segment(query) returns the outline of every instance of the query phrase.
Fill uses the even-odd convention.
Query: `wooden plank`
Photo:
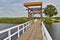
[[[17,39],[19,40],[42,40],[43,39],[42,36],[42,30],[40,26],[40,20],[39,20],[33,24],[32,27],[27,30],[22,36]]]

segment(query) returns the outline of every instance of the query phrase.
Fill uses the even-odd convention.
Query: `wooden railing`
[[[0,31],[0,40],[17,40],[15,39],[19,38],[19,36],[21,36],[30,26],[31,28],[31,25],[33,21],[32,20],[25,23],[21,24],[20,24],[16,26],[10,28]]]
[[[31,26],[33,22],[32,20],[27,22],[26,23],[20,24],[10,28],[0,31],[0,40],[18,40],[16,39],[20,37],[18,36],[21,36],[30,26],[31,28]],[[53,40],[45,26],[43,22],[42,23],[42,30],[43,40]],[[34,20],[35,23],[36,20],[38,19]]]
[[[48,31],[43,22],[42,23],[42,28],[43,40],[53,40]]]

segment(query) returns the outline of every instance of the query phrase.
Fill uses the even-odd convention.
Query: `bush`
[[[54,19],[57,19],[53,21],[55,22],[60,22],[60,17],[54,17]]]
[[[60,19],[60,17],[53,17],[56,19]]]
[[[34,19],[40,19],[40,17],[34,17]]]
[[[44,23],[50,24],[54,23],[53,22],[52,18],[45,18],[44,21]]]

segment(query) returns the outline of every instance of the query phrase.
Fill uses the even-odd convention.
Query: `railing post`
[[[23,25],[23,34],[24,32],[24,23]]]
[[[8,32],[8,36],[12,35],[11,34],[10,29]],[[11,37],[9,37],[9,40],[11,40]]]
[[[26,22],[26,31],[28,28],[28,24]]]
[[[19,36],[19,25],[18,27],[18,38]]]

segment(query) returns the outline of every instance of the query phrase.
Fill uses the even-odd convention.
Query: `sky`
[[[51,4],[55,6],[56,6],[56,7],[58,11],[58,15],[56,16],[60,16],[60,0],[0,0],[0,17],[27,17],[28,14],[25,7],[24,7],[23,3],[28,2],[43,2],[43,7],[44,9],[47,5]],[[38,16],[38,15],[37,14],[37,16]]]

